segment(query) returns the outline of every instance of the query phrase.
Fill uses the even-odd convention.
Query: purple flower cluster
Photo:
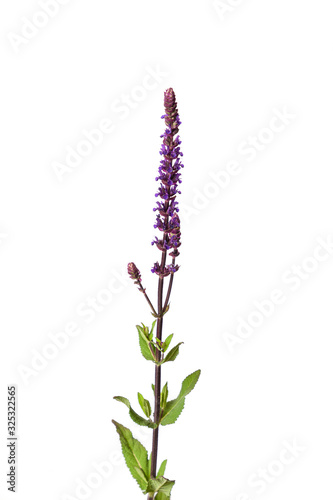
[[[178,186],[181,182],[180,175],[180,170],[183,166],[180,159],[183,155],[180,150],[181,141],[178,135],[178,128],[181,123],[179,118],[175,94],[172,88],[170,88],[164,92],[164,100],[165,114],[161,118],[165,120],[166,128],[164,134],[162,135],[163,141],[160,152],[163,157],[160,163],[158,176],[155,181],[161,181],[158,190],[155,196],[161,198],[154,210],[158,212],[154,228],[159,229],[163,233],[160,238],[156,237],[152,244],[156,244],[157,248],[164,252],[171,250],[169,255],[175,258],[179,255],[179,249],[181,242],[180,221],[178,215],[178,203],[175,198],[180,193]],[[173,264],[161,269],[159,264],[155,263],[152,269],[152,272],[164,277],[177,271],[180,267]]]
[[[159,263],[157,262],[156,262],[151,270],[153,271],[151,272],[158,274],[159,276],[166,277],[169,275],[178,271],[179,267],[180,266],[171,264],[164,267],[164,270],[161,270],[161,267]]]

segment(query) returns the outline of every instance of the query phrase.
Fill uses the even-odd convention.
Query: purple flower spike
[[[178,203],[175,199],[180,192],[178,186],[181,182],[181,178],[180,169],[184,167],[180,160],[183,155],[180,150],[181,141],[177,134],[181,123],[179,118],[175,94],[172,88],[170,88],[164,92],[164,101],[165,113],[161,118],[165,120],[166,128],[162,136],[163,140],[160,153],[163,158],[160,162],[159,171],[159,175],[155,179],[161,183],[155,196],[160,198],[154,210],[158,212],[154,227],[163,233],[159,239],[157,238],[152,242],[162,251],[173,250],[170,254],[174,260],[179,254],[179,248],[181,244],[181,240],[180,221],[178,215]],[[164,277],[177,271],[179,267],[172,264],[161,269],[155,264],[151,271]]]

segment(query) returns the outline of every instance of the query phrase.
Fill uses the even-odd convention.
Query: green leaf
[[[147,483],[147,479],[143,471],[139,467],[135,467],[135,469],[138,475],[141,479],[142,480],[142,484],[146,484]]]
[[[170,496],[172,487],[174,486],[175,482],[176,481],[171,481],[161,476],[160,477],[152,478],[149,480],[147,488],[146,493],[155,493],[160,492],[166,495],[166,496]]]
[[[167,425],[175,423],[178,418],[182,412],[184,408],[185,404],[185,398],[182,398],[181,400],[177,402],[177,399],[169,401],[166,406],[166,408],[162,409],[160,421],[161,425]],[[175,406],[171,408],[171,404],[173,404],[174,402]],[[164,419],[165,416],[165,421]]]
[[[168,497],[170,497],[171,493],[171,491],[175,483],[175,481],[173,481],[167,480],[164,484],[160,489],[159,491],[164,494]]]
[[[162,409],[164,408],[167,402],[168,392],[168,384],[167,381],[163,388],[161,392],[160,401],[160,405]],[[162,473],[161,475],[163,475]]]
[[[144,446],[137,440],[133,436],[130,430],[112,419],[112,421],[116,427],[119,436],[125,461],[133,477],[137,482],[140,488],[144,491],[147,489],[149,477],[148,462],[148,453]]]
[[[155,392],[155,386],[156,385],[152,384],[151,385],[153,392]]]
[[[114,399],[126,405],[129,409],[129,413],[132,420],[136,423],[141,426],[146,426],[150,428],[156,428],[158,424],[156,424],[149,419],[150,420],[147,420],[142,417],[135,412],[132,408],[128,399],[124,397],[119,396],[115,396]]]
[[[141,407],[143,410],[144,404],[144,398],[141,393],[138,392],[138,400]]]
[[[155,359],[153,354],[154,352],[155,354],[155,349],[152,345],[151,347],[153,351],[153,353],[152,352],[150,348],[150,342],[146,336],[144,332],[144,327],[143,329],[140,325],[136,325],[139,335],[139,343],[141,351],[142,354],[145,359],[151,361],[155,361]]]
[[[138,400],[141,407],[145,415],[149,418],[151,415],[151,407],[149,401],[144,398],[141,393],[138,392]]]
[[[184,407],[185,402],[185,398],[194,388],[200,376],[201,370],[197,370],[184,379],[180,392],[177,398],[166,403],[166,405],[163,411],[162,416],[160,422],[163,425],[168,425],[174,423],[178,418],[182,411]]]
[[[168,348],[174,335],[175,334],[172,334],[168,336],[165,340],[163,344],[163,352],[165,352]]]
[[[154,322],[153,320],[152,326],[150,332],[150,334],[154,334],[153,333],[157,320],[155,320]]]
[[[162,462],[157,474],[157,476],[164,476],[165,471],[167,462],[167,459]]]
[[[162,492],[158,492],[155,498],[155,500],[170,500],[171,497],[166,495]]]
[[[174,361],[177,357],[179,353],[179,346],[184,343],[182,342],[181,342],[176,345],[176,346],[172,348],[166,356],[161,362],[160,364],[162,364],[170,361]]]

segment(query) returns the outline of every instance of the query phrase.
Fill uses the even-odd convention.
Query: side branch
[[[169,280],[169,284],[166,297],[163,308],[163,311],[165,311],[169,301],[171,293],[173,282],[174,277],[174,273],[172,273]],[[172,265],[176,264],[175,263],[175,258],[173,257],[172,261]]]

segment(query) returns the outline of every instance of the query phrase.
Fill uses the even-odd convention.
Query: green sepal
[[[142,355],[147,360],[156,362],[155,361],[155,357],[156,351],[155,347],[151,344],[145,333],[145,328],[148,328],[146,327],[141,327],[140,325],[136,325],[137,331],[138,329],[139,339],[139,343]],[[148,336],[150,335],[148,331]]]
[[[148,467],[148,453],[144,446],[136,439],[133,436],[130,430],[112,419],[113,424],[115,425],[120,438],[121,445],[126,464],[129,469],[131,474],[136,481],[143,492],[147,490],[150,475]]]
[[[175,481],[171,481],[161,476],[155,478],[151,478],[148,482],[146,493],[155,493],[160,492],[167,496],[167,497],[171,495],[171,490],[173,487],[175,483]]]
[[[201,370],[197,370],[184,379],[181,388],[180,392],[177,398],[173,400],[167,402],[162,414],[160,421],[161,425],[167,425],[175,423],[182,411],[184,407],[185,402],[185,398],[194,388],[200,376]]]
[[[144,398],[141,393],[138,392],[138,400],[141,407],[145,415],[149,418],[151,415],[151,407],[149,401]]]
[[[141,426],[145,426],[153,429],[157,427],[157,424],[153,422],[152,421],[151,419],[147,420],[142,417],[135,412],[132,408],[128,399],[124,397],[119,396],[115,396],[117,397],[112,398],[126,405],[129,409],[129,414],[132,420],[136,423]]]
[[[163,388],[161,392],[160,401],[160,406],[162,410],[165,406],[167,402],[168,392],[168,384],[167,381]],[[160,475],[164,475],[162,474],[157,474]]]
[[[165,471],[167,463],[167,459],[162,462],[157,474],[157,476],[164,476]]]

